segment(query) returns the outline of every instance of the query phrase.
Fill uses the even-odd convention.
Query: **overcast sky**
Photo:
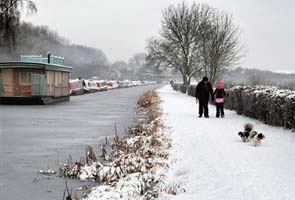
[[[105,53],[110,61],[123,60],[127,61],[129,57],[136,53],[145,51],[146,39],[159,33],[161,17],[161,11],[171,4],[176,4],[182,0],[49,0],[34,0],[38,8],[38,13],[24,19],[38,25],[47,25],[52,29],[58,31],[59,34],[67,38],[72,42],[102,49]],[[236,23],[242,31],[242,35],[241,40],[246,43],[248,51],[245,62],[240,65],[243,67],[264,69],[278,71],[288,71],[295,72],[295,24],[293,20],[295,19],[295,1],[289,0],[203,0],[205,2],[214,7],[232,14]],[[187,2],[193,2],[193,0],[187,0]]]

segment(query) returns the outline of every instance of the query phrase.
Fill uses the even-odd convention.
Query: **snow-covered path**
[[[225,110],[225,119],[219,119],[215,118],[215,107],[210,105],[209,109],[211,118],[198,118],[198,107],[192,97],[173,91],[170,86],[166,86],[158,90],[163,102],[162,106],[165,116],[166,125],[171,128],[173,141],[170,159],[172,163],[167,178],[167,185],[179,184],[187,191],[176,196],[170,195],[167,199],[212,200],[291,200],[295,200],[295,133],[284,129],[265,125],[259,121],[238,115],[234,111]],[[243,129],[244,124],[249,122],[252,123],[257,131],[264,133],[266,138],[260,147],[255,147],[250,143],[243,143],[237,134]]]

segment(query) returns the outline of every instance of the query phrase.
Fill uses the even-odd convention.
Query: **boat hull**
[[[44,105],[57,103],[61,102],[68,101],[70,100],[70,96],[63,96],[59,97],[0,97],[0,104],[13,105]]]

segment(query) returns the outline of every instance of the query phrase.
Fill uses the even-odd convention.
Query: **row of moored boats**
[[[121,81],[113,80],[99,80],[94,78],[92,79],[74,79],[70,80],[70,94],[73,95],[80,95],[84,94],[110,90],[121,88],[126,88],[138,86],[153,84],[157,83],[156,82],[146,81],[135,81],[125,80]]]

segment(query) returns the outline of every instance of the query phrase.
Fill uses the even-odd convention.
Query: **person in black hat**
[[[199,103],[199,117],[202,117],[203,113],[206,118],[209,118],[209,114],[208,105],[210,96],[211,94],[211,100],[214,101],[214,98],[212,86],[209,81],[208,83],[208,79],[207,77],[203,77],[202,81],[198,83],[195,93],[196,99]]]

